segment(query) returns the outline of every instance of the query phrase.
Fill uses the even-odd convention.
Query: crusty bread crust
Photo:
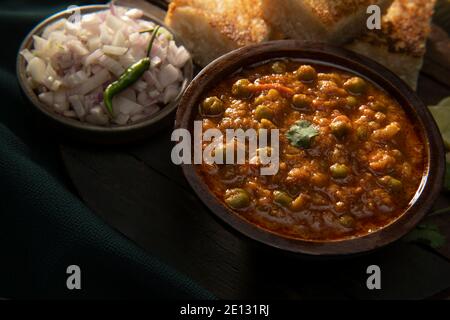
[[[368,5],[375,4],[379,5],[383,12],[387,9],[393,0],[338,0],[334,1],[324,0],[286,0],[282,1],[262,0],[263,13],[266,20],[272,25],[277,27],[289,38],[315,41],[328,42],[338,44],[344,43],[366,31],[366,22],[367,16],[366,12]]]
[[[391,69],[415,89],[425,50],[426,39],[429,33],[430,20],[436,0],[395,0],[392,4],[391,0],[287,0],[279,1],[271,0],[172,0],[165,21],[184,41],[187,48],[193,55],[194,61],[202,67],[221,55],[242,46],[254,44],[273,39],[288,38],[327,42],[338,44],[352,40],[363,31],[367,32],[346,46],[350,49],[372,58]],[[391,4],[383,18],[381,31],[367,31],[365,22],[367,18],[366,9],[369,4],[378,4],[383,11]]]
[[[173,0],[170,5],[164,22],[182,37],[188,49],[193,55],[195,62],[202,66],[204,66],[219,56],[236,48],[250,44],[254,44],[269,40],[271,30],[268,24],[263,20],[260,0],[225,0],[221,1],[195,0]]]
[[[326,0],[300,0],[305,3],[314,15],[320,20],[323,25],[327,25],[333,27],[334,24],[338,23],[342,20],[355,15],[356,12],[363,10],[365,11],[368,6],[374,4],[386,6],[379,1],[373,0],[338,0],[334,1]]]
[[[437,0],[395,0],[383,18],[382,29],[378,31],[370,31],[346,46],[354,51],[368,56],[389,68],[407,82],[414,90],[417,86],[418,76],[423,63],[423,56],[426,50],[426,41],[430,31],[430,21],[433,14],[434,6]]]
[[[430,20],[432,16],[436,0],[395,0],[384,17],[383,16],[382,29],[378,32],[369,32],[364,36],[365,40],[374,44],[384,44],[388,46],[392,52],[403,52],[409,55],[420,57],[425,53],[426,47],[426,40],[430,31]]]

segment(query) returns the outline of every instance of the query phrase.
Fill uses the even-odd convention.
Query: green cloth
[[[0,54],[1,59],[0,78],[1,101],[0,108],[0,298],[110,298],[133,297],[156,298],[197,298],[206,299],[213,298],[212,294],[142,250],[106,224],[88,209],[68,189],[68,183],[61,166],[56,140],[33,127],[28,104],[21,96],[15,74],[15,61],[20,43],[33,26],[46,17],[70,5],[82,3],[74,1],[65,2],[26,0],[1,1],[0,24],[4,39]],[[81,268],[81,290],[68,290],[66,286],[66,268],[73,263]]]

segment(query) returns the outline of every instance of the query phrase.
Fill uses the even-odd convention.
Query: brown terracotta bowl
[[[36,94],[26,81],[26,62],[22,55],[18,54],[16,65],[17,76],[22,92],[32,105],[40,125],[72,139],[91,143],[112,144],[125,143],[146,138],[149,134],[162,127],[171,125],[173,122],[173,115],[177,107],[181,93],[187,86],[192,79],[193,75],[193,64],[190,59],[183,68],[183,73],[184,79],[182,83],[180,93],[176,99],[163,107],[158,113],[150,117],[129,125],[114,125],[107,127],[99,126],[64,117],[64,116],[57,114],[39,100]],[[72,10],[67,9],[51,16],[36,26],[25,38],[20,47],[19,52],[26,48],[30,49],[33,42],[32,36],[41,34],[45,27],[54,22],[62,18],[67,18],[73,14]],[[80,13],[84,14],[107,10],[110,5],[87,5],[79,7]],[[179,46],[182,42],[163,22],[149,14],[144,12],[142,19],[155,22],[171,32],[174,37],[175,41]]]
[[[334,241],[311,241],[295,239],[278,235],[252,224],[222,204],[213,194],[196,171],[194,165],[183,165],[182,169],[189,183],[200,198],[213,213],[239,232],[253,239],[273,247],[292,252],[320,256],[331,256],[361,253],[382,247],[400,238],[410,231],[426,214],[433,204],[442,188],[445,164],[443,143],[435,122],[423,103],[408,85],[384,67],[369,59],[343,49],[322,44],[286,40],[269,42],[236,50],[217,59],[200,72],[187,88],[181,99],[176,118],[176,127],[188,129],[192,133],[194,120],[197,115],[199,101],[204,94],[220,81],[243,67],[275,58],[289,58],[309,63],[330,65],[336,68],[359,74],[377,84],[386,91],[401,104],[420,130],[425,147],[427,157],[422,181],[418,190],[408,209],[400,217],[383,228],[367,235]]]

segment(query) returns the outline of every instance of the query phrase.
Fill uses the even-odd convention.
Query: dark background
[[[70,142],[36,124],[29,111],[29,105],[21,98],[15,75],[15,59],[20,42],[34,25],[52,13],[71,5],[91,2],[22,1],[0,1],[0,23],[5,39],[1,49],[0,88],[3,98],[0,103],[0,251],[2,255],[0,266],[0,295],[9,298],[37,297],[90,298],[144,297],[149,298],[225,298],[320,299],[327,298],[350,299],[417,299],[446,297],[450,282],[450,268],[448,249],[434,250],[427,246],[401,241],[371,254],[332,260],[319,260],[280,253],[241,236],[214,218],[188,186],[179,168],[170,162],[170,127],[157,133],[144,142],[118,147],[100,147]],[[420,78],[418,94],[430,105],[450,94],[450,86],[426,66]],[[65,288],[66,269],[69,264],[78,264],[82,271],[82,291],[70,291]],[[366,287],[366,267],[372,264],[380,265],[382,272],[382,291],[369,291]],[[429,218],[448,234],[448,217]],[[443,194],[436,208],[447,204],[447,194]],[[428,64],[435,63],[434,57],[428,57]]]

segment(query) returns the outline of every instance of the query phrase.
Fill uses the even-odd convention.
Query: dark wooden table
[[[61,154],[68,173],[81,199],[108,224],[153,255],[189,276],[219,297],[231,299],[246,298],[302,299],[331,298],[351,299],[356,298],[397,298],[402,299],[445,298],[449,296],[450,280],[450,248],[448,244],[439,250],[401,241],[373,253],[360,256],[326,261],[289,255],[261,245],[238,234],[216,219],[200,201],[185,181],[180,168],[172,164],[169,154],[173,145],[170,140],[172,128],[168,128],[137,144],[124,146],[106,147],[80,145],[69,143],[61,145]],[[419,83],[418,93],[427,104],[435,104],[442,98],[450,95],[450,68],[434,48],[437,40],[429,45],[429,52]],[[366,288],[366,267],[377,263],[382,269],[382,290],[370,291]],[[449,214],[429,218],[450,236]],[[435,207],[440,208],[450,205],[447,194],[443,193]]]

